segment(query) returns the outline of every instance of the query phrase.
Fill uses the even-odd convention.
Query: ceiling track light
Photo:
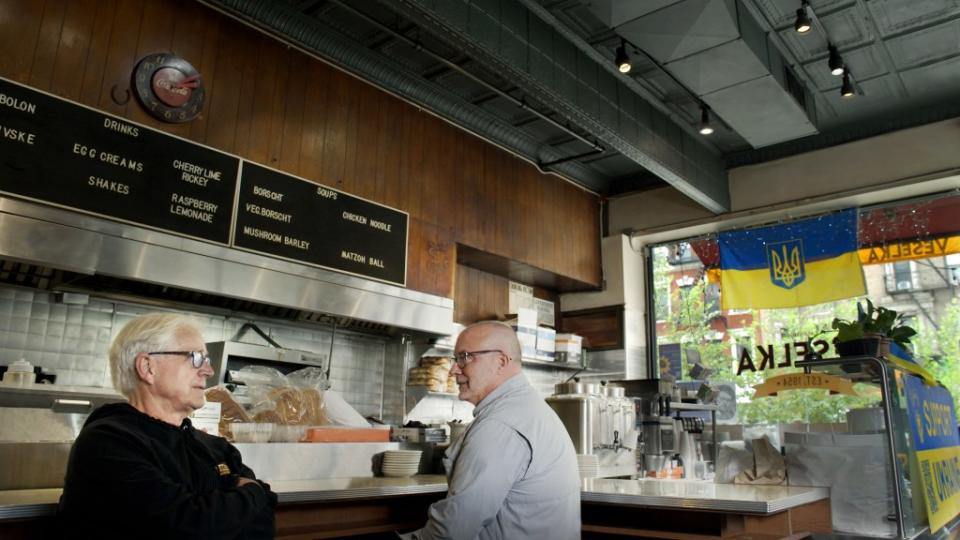
[[[794,26],[795,31],[801,34],[806,34],[811,30],[812,24],[809,16],[807,12],[808,3],[807,0],[801,0],[801,7],[796,10],[796,18]]]
[[[616,53],[615,62],[619,71],[624,74],[629,72],[631,69],[631,62],[626,50],[626,41],[622,39],[619,47],[617,48]]]
[[[832,75],[837,76],[843,75],[845,70],[843,61],[841,56],[837,49],[833,44],[828,45],[829,55],[828,65]]]
[[[709,111],[705,105],[701,105],[701,117],[699,127],[699,133],[703,135],[708,135],[713,134],[714,130],[711,125]]]
[[[841,90],[841,96],[845,98],[849,98],[854,96],[856,92],[855,88],[851,81],[849,71],[844,69],[842,73],[843,76]]]

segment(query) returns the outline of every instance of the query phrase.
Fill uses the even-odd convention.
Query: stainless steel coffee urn
[[[592,454],[596,443],[595,437],[600,426],[599,418],[601,399],[596,386],[592,384],[576,382],[568,382],[555,385],[555,394],[546,398],[546,402],[556,413],[563,423],[572,440],[577,454]]]

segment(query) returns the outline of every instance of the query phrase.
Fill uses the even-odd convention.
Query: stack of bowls
[[[418,472],[422,451],[416,450],[389,450],[384,452],[384,456],[381,468],[384,476],[391,477],[410,477]]]
[[[599,463],[598,456],[592,455],[578,454],[577,459],[580,476],[582,478],[594,478],[599,476]]]

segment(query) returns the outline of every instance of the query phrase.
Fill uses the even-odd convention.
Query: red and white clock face
[[[138,99],[150,114],[163,121],[177,123],[190,121],[198,116],[202,109],[204,94],[201,76],[188,62],[171,54],[161,53],[147,56],[140,60],[134,72],[134,84]]]

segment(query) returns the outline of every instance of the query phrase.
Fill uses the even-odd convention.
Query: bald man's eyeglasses
[[[465,351],[454,354],[453,358],[457,366],[461,369],[474,360],[476,356],[491,353],[495,353],[506,354],[501,350],[482,350],[478,351]]]
[[[185,356],[189,357],[194,368],[199,369],[205,364],[210,364],[211,360],[209,356],[200,351],[159,351],[147,353],[148,356],[159,355],[168,355]]]

